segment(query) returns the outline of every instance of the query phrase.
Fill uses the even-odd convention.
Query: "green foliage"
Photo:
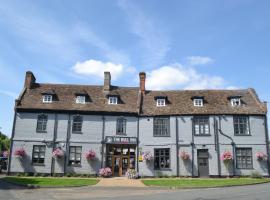
[[[1,132],[0,133],[0,152],[3,151],[9,150],[10,146],[10,139],[5,135]]]
[[[262,179],[263,178],[262,174],[257,171],[253,171],[253,173],[252,171],[250,177],[253,178],[258,179]]]

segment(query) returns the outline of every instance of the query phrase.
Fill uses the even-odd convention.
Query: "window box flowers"
[[[54,150],[52,154],[53,154],[53,158],[59,159],[63,157],[64,156],[64,152],[61,148],[58,148],[54,149]]]
[[[185,161],[189,160],[190,158],[190,157],[189,153],[185,151],[181,151],[179,155],[182,160]]]
[[[265,153],[261,152],[257,152],[255,155],[258,161],[268,160],[267,159],[267,155]]]
[[[90,160],[94,160],[96,158],[96,154],[94,150],[89,150],[89,151],[85,153],[85,155],[86,159],[90,161]]]
[[[150,151],[147,151],[142,154],[143,161],[149,162],[154,159],[153,158],[153,157]]]
[[[99,175],[105,178],[110,177],[112,174],[112,172],[110,168],[108,167],[104,168],[101,168],[99,171]]]
[[[21,159],[26,155],[26,152],[24,148],[22,147],[18,148],[14,151],[14,156]]]
[[[225,151],[225,152],[221,154],[220,158],[223,162],[227,164],[231,162],[233,160],[233,156],[231,152],[229,151]]]
[[[138,172],[134,169],[128,169],[126,173],[127,174],[125,174],[128,179],[137,179],[139,176]]]

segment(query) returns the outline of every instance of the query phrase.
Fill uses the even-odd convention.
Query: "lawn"
[[[198,179],[178,178],[164,178],[160,179],[148,179],[142,180],[143,183],[148,186],[164,186],[168,187],[187,188],[192,188],[211,187],[233,186],[261,183],[270,182],[270,179],[262,179],[242,178],[227,178],[207,179]]]
[[[28,185],[47,186],[84,186],[93,185],[97,184],[98,180],[93,178],[55,178],[31,177],[5,177],[2,179],[12,183],[24,185]]]

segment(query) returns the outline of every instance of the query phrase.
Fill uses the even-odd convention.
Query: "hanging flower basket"
[[[9,156],[9,151],[4,151],[2,154],[3,157],[6,158]]]
[[[110,168],[108,167],[104,168],[101,168],[99,171],[99,175],[102,177],[106,178],[111,176],[112,174],[112,172]]]
[[[58,148],[57,148],[56,149],[55,148],[53,152],[52,155],[53,153],[53,158],[54,158],[58,159],[63,157],[64,155],[64,151],[62,149]]]
[[[143,161],[149,162],[154,159],[153,158],[153,157],[150,151],[147,151],[142,154]]]
[[[267,155],[265,153],[261,152],[257,152],[255,155],[258,161],[268,160],[267,159]]]
[[[94,160],[96,158],[96,154],[94,150],[89,150],[89,151],[85,153],[85,156],[87,160]]]
[[[188,152],[184,151],[181,151],[183,152],[180,152],[179,157],[180,155],[180,158],[184,161],[186,161],[190,159],[190,156]]]
[[[222,154],[220,157],[221,160],[226,164],[230,163],[233,159],[233,156],[231,152],[230,151],[226,151],[223,153]]]
[[[21,148],[16,149],[14,152],[14,156],[21,159],[26,155],[25,149],[21,147]]]

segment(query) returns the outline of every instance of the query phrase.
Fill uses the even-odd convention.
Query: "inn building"
[[[24,172],[33,173],[58,174],[76,173],[83,174],[98,174],[99,168],[110,167],[114,176],[124,176],[129,167],[135,169],[142,176],[188,176],[192,177],[211,176],[215,177],[226,176],[246,176],[255,171],[269,177],[267,113],[266,103],[260,101],[254,89],[224,90],[166,90],[156,91],[145,88],[146,75],[143,71],[139,75],[139,87],[125,87],[111,85],[111,77],[110,72],[104,72],[104,85],[87,85],[53,84],[38,83],[33,72],[26,72],[24,87],[15,104],[15,111],[11,147],[10,161],[8,169],[9,174]],[[221,158],[225,152],[230,152],[233,157],[232,161],[227,164]],[[18,148],[24,148],[26,155],[20,159],[13,155]],[[64,156],[59,159],[53,157],[52,153],[57,148],[63,150]],[[85,153],[90,150],[96,153],[95,159],[91,160],[86,159]],[[147,153],[152,159],[144,161],[142,156]],[[257,153],[264,153],[266,159],[257,158]],[[184,159],[180,156],[183,152],[188,155],[188,159]]]

